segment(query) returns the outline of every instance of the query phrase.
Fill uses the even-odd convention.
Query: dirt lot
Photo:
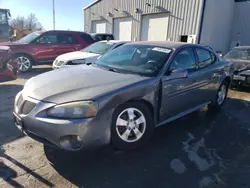
[[[77,153],[70,153],[48,148],[27,137],[23,137],[14,125],[12,119],[12,111],[14,98],[17,92],[21,90],[23,85],[28,78],[51,69],[45,66],[41,66],[29,73],[21,76],[21,78],[15,81],[0,84],[0,141],[1,145],[0,158],[0,187],[73,187],[96,188],[109,188],[113,187],[128,188],[139,187],[150,188],[215,187],[222,188],[226,187],[237,188],[250,188],[250,90],[238,91],[230,91],[228,99],[223,109],[219,112],[209,111],[205,108],[186,117],[156,129],[154,136],[149,144],[140,150],[128,152],[115,151],[108,147],[97,151]]]

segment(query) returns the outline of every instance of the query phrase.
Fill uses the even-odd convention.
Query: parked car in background
[[[232,85],[234,87],[240,86],[244,86],[249,87],[250,85],[250,46],[240,46],[234,48],[230,51],[224,56],[224,59],[232,63],[233,80]]]
[[[30,34],[15,42],[0,43],[0,45],[8,45],[10,48],[18,64],[19,70],[21,72],[25,72],[30,71],[33,65],[52,63],[56,57],[67,52],[78,51],[89,45],[93,43],[94,41],[90,35],[86,33],[82,32],[70,31],[38,31]]]
[[[109,41],[100,41],[93,44],[87,47],[80,51],[68,53],[58,56],[54,62],[53,63],[53,69],[61,68],[64,67],[68,67],[73,65],[77,65],[87,63],[93,63],[104,54],[107,52],[112,50],[128,42],[124,41],[121,41],[111,40]]]
[[[0,82],[10,81],[13,80],[17,79],[18,75],[18,70],[17,63],[12,59],[11,52],[9,48],[10,47],[5,46],[1,46],[0,49]]]
[[[52,71],[34,77],[27,81],[22,91],[16,95],[14,110],[15,124],[21,131],[39,141],[57,146],[64,149],[74,151],[90,147],[91,148],[111,143],[115,148],[128,150],[137,148],[146,142],[152,134],[155,127],[162,125],[188,114],[206,105],[210,105],[219,108],[224,104],[231,81],[230,72],[230,63],[219,59],[216,53],[200,45],[180,43],[156,42],[137,42],[126,44],[107,53],[94,64],[90,64]],[[46,90],[43,88],[51,88]]]
[[[101,41],[104,40],[114,40],[114,38],[113,34],[101,33],[90,33],[90,34],[95,42]]]

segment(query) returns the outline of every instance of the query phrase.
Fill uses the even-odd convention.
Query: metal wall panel
[[[103,0],[84,10],[84,27],[86,32],[91,32],[91,22],[94,20],[106,20],[107,24],[107,32],[113,33],[113,18],[124,17],[133,17],[132,30],[132,40],[140,40],[140,34],[142,15],[146,14],[159,13],[169,11],[170,16],[169,21],[169,25],[167,37],[168,40],[175,41],[179,40],[179,35],[198,35],[202,10],[203,0]],[[139,9],[139,13],[134,12],[137,7]],[[109,13],[112,13],[112,17],[106,15]],[[146,3],[152,4],[150,6],[146,5]],[[113,10],[118,8],[118,11]]]
[[[238,43],[241,45],[250,45],[250,33],[249,35],[250,29],[250,23],[249,19],[250,15],[250,3],[248,2],[244,2],[240,3],[237,3],[236,8],[236,10],[234,22],[232,35],[232,39],[230,42],[230,46],[233,47],[232,45]]]

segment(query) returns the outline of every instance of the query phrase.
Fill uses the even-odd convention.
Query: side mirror
[[[171,72],[170,77],[173,79],[183,78],[187,78],[188,76],[188,71],[184,69],[180,68],[178,69],[176,69]]]

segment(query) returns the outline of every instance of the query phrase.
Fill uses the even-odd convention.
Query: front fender
[[[160,79],[156,78],[153,79],[145,80],[138,83],[133,84],[107,94],[103,96],[102,96],[98,99],[99,103],[99,112],[97,113],[103,113],[104,115],[106,110],[113,110],[119,106],[120,105],[130,101],[145,101],[149,103],[150,103],[154,110],[155,111],[158,104],[158,98],[159,94],[158,90],[160,81]]]

